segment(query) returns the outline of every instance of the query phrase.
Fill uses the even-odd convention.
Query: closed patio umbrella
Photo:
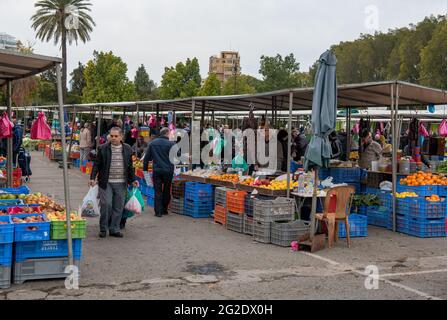
[[[313,239],[315,232],[315,217],[317,200],[318,172],[318,168],[328,168],[332,152],[329,136],[334,130],[336,125],[337,109],[337,94],[336,65],[337,61],[334,53],[328,50],[320,56],[318,69],[316,74],[315,85],[312,108],[312,128],[313,134],[305,155],[305,170],[315,169],[315,176],[314,191],[312,201],[312,205],[310,238]]]

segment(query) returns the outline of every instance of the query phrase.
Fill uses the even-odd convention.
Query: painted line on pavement
[[[434,300],[443,300],[437,297],[433,296],[432,296],[426,293],[398,283],[382,278],[382,276],[379,276],[379,280],[384,282],[392,286],[400,288],[413,293],[427,299]],[[320,256],[312,253],[299,251],[301,252],[300,253],[314,258],[331,264],[332,265],[337,266],[341,265],[341,264],[333,260],[326,258]],[[351,272],[355,273],[364,277],[367,276],[363,272],[356,270],[352,267],[349,267],[352,269]],[[343,265],[348,266],[348,265],[343,264]]]
[[[402,276],[419,275],[423,274],[442,273],[446,273],[447,271],[447,269],[439,269],[437,270],[429,270],[421,271],[407,272],[397,273],[381,274],[380,277],[385,277]]]

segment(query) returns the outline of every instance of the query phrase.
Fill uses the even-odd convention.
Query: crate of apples
[[[51,221],[66,221],[66,212],[64,211],[48,211],[46,215],[48,220]],[[70,220],[73,221],[80,221],[84,220],[78,214],[74,212],[73,211],[70,215]]]
[[[212,175],[209,177],[210,179],[219,181],[228,182],[238,183],[239,181],[239,175],[237,174],[225,174],[221,175]]]
[[[37,216],[32,216],[28,217],[20,218],[15,217],[11,219],[13,223],[19,224],[28,223],[35,223],[46,222],[42,215],[35,215]]]

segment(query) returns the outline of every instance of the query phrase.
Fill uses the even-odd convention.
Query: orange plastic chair
[[[328,227],[328,242],[329,248],[332,248],[334,241],[338,242],[338,222],[345,222],[348,247],[351,247],[350,231],[349,224],[349,215],[351,208],[354,194],[356,189],[352,186],[339,186],[341,187],[336,187],[329,190],[325,199],[324,208],[324,212],[316,214],[316,219],[326,222]],[[336,199],[335,210],[331,209],[331,200],[335,195]],[[328,212],[330,211],[334,211],[336,212]]]

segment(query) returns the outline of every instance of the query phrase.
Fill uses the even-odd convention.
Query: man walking
[[[170,132],[169,128],[163,128],[160,132],[160,136],[149,144],[144,158],[143,171],[148,171],[148,162],[153,161],[153,180],[155,191],[155,217],[162,217],[163,214],[168,215],[168,208],[171,198],[171,187],[174,171],[174,165],[170,158],[170,150],[176,143],[169,141],[168,137]]]
[[[95,185],[97,178],[99,187],[100,207],[100,232],[99,237],[105,238],[108,230],[111,237],[123,238],[123,234],[120,231],[120,223],[124,205],[128,185],[133,184],[134,187],[138,187],[139,183],[135,180],[131,157],[132,153],[130,146],[122,142],[123,138],[123,134],[121,128],[117,127],[113,127],[110,131],[109,137],[110,141],[100,147],[92,171],[90,185]]]

